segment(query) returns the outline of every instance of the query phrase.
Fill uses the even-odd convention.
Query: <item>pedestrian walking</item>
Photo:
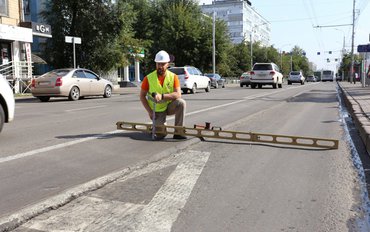
[[[181,98],[181,86],[177,75],[166,69],[169,67],[170,58],[167,52],[162,50],[157,53],[155,57],[156,66],[156,70],[145,76],[141,84],[140,99],[141,102],[148,114],[150,119],[153,121],[156,126],[165,124],[167,115],[175,115],[175,126],[183,126],[185,116],[186,104],[185,100]],[[175,129],[173,139],[186,139],[187,137],[181,134],[183,133],[182,129]],[[166,133],[157,133],[161,131],[156,130],[156,140],[165,139]]]

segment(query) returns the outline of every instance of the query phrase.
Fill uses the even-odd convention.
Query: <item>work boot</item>
[[[156,135],[155,137],[155,141],[159,141],[163,140],[166,136],[164,135]]]
[[[182,135],[179,135],[175,134],[174,136],[173,134],[173,139],[183,140],[188,138],[187,137]]]

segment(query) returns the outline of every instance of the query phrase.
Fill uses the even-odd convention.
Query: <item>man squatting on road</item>
[[[181,97],[181,86],[177,75],[166,69],[169,67],[170,58],[167,52],[162,50],[157,53],[155,57],[156,66],[156,70],[147,75],[141,83],[140,99],[150,118],[152,121],[154,105],[153,100],[149,100],[151,95],[156,102],[155,113],[155,125],[164,125],[166,122],[166,116],[175,114],[175,126],[183,126],[183,122],[185,117],[186,102]],[[174,139],[185,139],[187,137],[177,133],[181,133],[181,131],[175,130]],[[165,139],[163,138],[167,135],[158,133],[156,136],[156,140]]]

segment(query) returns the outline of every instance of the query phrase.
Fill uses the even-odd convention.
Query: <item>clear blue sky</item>
[[[326,26],[333,25],[352,24],[352,19],[353,1],[349,0],[286,0],[282,1],[260,0],[250,0],[254,9],[267,20],[271,23],[271,44],[279,50],[290,51],[290,49],[296,45],[306,51],[307,56],[310,61],[316,64],[318,69],[328,69],[335,70],[339,63],[334,61],[335,58],[340,58],[343,45],[343,41],[345,36],[345,47],[347,51],[351,52],[351,40],[352,26],[342,26],[315,28],[315,26]],[[369,39],[370,35],[370,0],[356,0],[356,9],[355,46],[354,51],[357,52],[357,45],[370,43]],[[200,4],[211,4],[213,0],[199,0]],[[332,61],[327,64],[327,57]],[[317,55],[318,51],[322,55]],[[328,53],[332,50],[332,54]]]

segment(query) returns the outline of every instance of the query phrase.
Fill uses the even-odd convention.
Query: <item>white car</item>
[[[0,74],[0,131],[1,133],[4,123],[8,123],[12,121],[13,121],[14,117],[15,105],[15,101],[13,93],[11,88],[9,85],[8,81]]]
[[[272,63],[255,63],[251,72],[250,73],[250,78],[251,88],[256,88],[257,85],[260,89],[264,85],[272,85],[273,88],[282,88],[283,79],[283,75],[280,73],[280,69],[279,68],[276,64]]]
[[[304,85],[305,81],[305,78],[302,72],[300,71],[291,71],[288,78],[288,85],[291,85],[293,83],[301,83],[299,84]]]
[[[209,78],[209,77],[203,75],[201,71],[198,69],[194,67],[190,66],[185,66],[183,67],[172,67],[168,69],[170,71],[174,73],[178,76],[180,82],[181,88],[181,90],[185,93],[187,93],[189,89],[193,94],[197,92],[198,89],[205,89],[206,92],[209,92],[211,87],[211,82]]]

